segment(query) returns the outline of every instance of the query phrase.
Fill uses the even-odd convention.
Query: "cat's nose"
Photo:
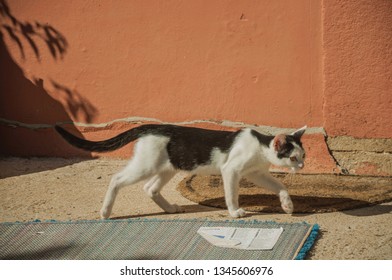
[[[304,164],[302,163],[298,163],[298,166],[301,170],[304,166]]]

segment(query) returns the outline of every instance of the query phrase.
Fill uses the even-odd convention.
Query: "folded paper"
[[[283,227],[277,228],[245,228],[223,227],[199,227],[198,233],[211,244],[219,247],[240,249],[249,250],[272,250],[278,240],[280,236],[283,231]]]

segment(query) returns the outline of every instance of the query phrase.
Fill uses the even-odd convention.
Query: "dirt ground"
[[[50,158],[1,158],[0,163],[0,222],[29,221],[37,219],[42,220],[68,220],[99,219],[99,211],[111,176],[117,172],[127,163],[123,160],[103,159],[89,160]],[[319,224],[321,230],[318,240],[308,256],[309,259],[392,259],[392,201],[370,207],[330,213],[294,214],[249,213],[244,219],[252,219],[282,222],[303,222]],[[199,205],[183,197],[176,189],[177,185],[187,174],[179,173],[164,189],[162,193],[170,202],[180,205],[185,213],[166,214],[143,193],[143,183],[121,190],[116,201],[111,218],[118,219],[133,218],[188,219],[195,218],[221,220],[230,219],[226,210]]]

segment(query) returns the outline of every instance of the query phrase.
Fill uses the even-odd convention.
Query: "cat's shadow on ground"
[[[220,208],[210,207],[196,204],[194,205],[182,205],[181,207],[183,211],[175,214],[177,214],[177,215],[193,213],[209,212],[222,211],[222,209]],[[110,219],[117,220],[123,219],[138,218],[143,218],[153,216],[166,216],[169,214],[162,211],[163,212],[145,213],[147,214],[135,215],[131,215],[115,217],[114,217]]]
[[[361,217],[372,216],[380,215],[385,214],[392,214],[392,204],[379,204],[368,207],[365,207],[351,210],[341,211],[344,213],[348,215]]]
[[[291,197],[294,204],[294,212],[292,215],[295,217],[299,217],[325,213],[339,212],[353,216],[372,216],[392,213],[392,204],[377,204],[362,200],[345,197],[322,197],[298,195],[292,195]],[[274,195],[262,194],[253,195],[243,194],[240,197],[240,205],[252,216],[267,214],[284,214],[278,199]],[[200,203],[208,206],[217,207],[221,209],[224,208],[225,202],[223,197],[206,200]]]
[[[377,204],[348,210],[326,212],[326,213],[339,212],[352,216],[364,217],[369,216],[374,216],[386,214],[392,214],[392,204]],[[194,205],[185,205],[181,206],[184,212],[177,213],[178,215],[185,214],[207,212],[211,212],[222,211],[223,208],[212,207],[203,205],[196,204]],[[126,219],[135,218],[143,218],[153,216],[165,216],[168,214],[162,211],[163,212],[157,212],[138,215],[131,215],[115,217],[111,218],[114,220]],[[245,218],[250,217],[263,215],[280,214],[284,215],[283,211],[269,212],[271,211],[263,212],[255,212],[247,211]],[[323,214],[321,213],[295,213],[295,212],[291,215],[294,217],[304,217],[317,214]],[[229,217],[227,212],[227,217]]]

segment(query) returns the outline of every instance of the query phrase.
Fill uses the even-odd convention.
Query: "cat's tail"
[[[55,127],[56,130],[67,142],[76,147],[87,151],[96,152],[107,152],[116,150],[135,140],[140,137],[140,131],[136,128],[131,129],[120,134],[112,138],[106,140],[100,141],[92,141],[83,139],[76,136],[67,131],[63,128],[57,125]]]

